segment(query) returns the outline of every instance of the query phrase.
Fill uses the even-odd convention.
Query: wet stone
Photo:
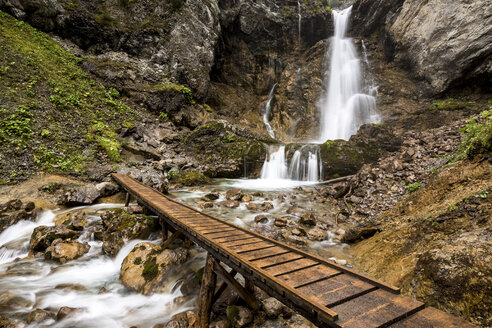
[[[239,189],[231,189],[226,192],[226,199],[230,200],[234,200],[237,201],[241,200],[241,199],[243,195],[242,191]]]
[[[259,223],[264,224],[268,222],[268,217],[265,215],[257,215],[254,220],[255,220],[256,223]]]
[[[81,311],[81,309],[64,306],[60,308],[56,315],[56,320],[59,321],[64,319],[67,317],[75,315],[76,313]]]
[[[217,193],[210,193],[206,194],[203,198],[208,201],[214,201],[216,200],[221,196]]]
[[[223,203],[225,207],[230,208],[235,208],[239,206],[240,205],[238,201],[234,200],[228,200]]]
[[[27,324],[35,323],[39,323],[48,319],[54,318],[55,317],[55,313],[51,312],[41,309],[35,309],[29,313],[26,319]]]
[[[309,212],[301,216],[299,223],[309,226],[315,226],[316,224],[316,218],[313,212]]]
[[[276,218],[274,222],[274,225],[278,227],[285,227],[287,224],[287,219],[283,217],[279,218]]]

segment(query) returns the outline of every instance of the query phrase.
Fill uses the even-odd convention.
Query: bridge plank
[[[247,260],[251,261],[257,259],[261,259],[290,252],[289,250],[282,247],[276,246],[274,247],[261,250],[253,251],[245,253],[242,253],[241,256],[242,257]]]
[[[272,266],[265,268],[265,272],[266,271],[275,276],[299,270],[310,267],[319,263],[310,259],[302,258],[297,260],[296,260],[273,266]]]
[[[389,328],[474,328],[474,325],[463,320],[459,318],[438,310],[432,307],[428,307],[406,318],[399,322],[392,324]]]
[[[257,250],[269,247],[274,247],[275,245],[269,242],[262,241],[262,242],[237,246],[227,246],[229,249],[239,254],[243,252]]]
[[[358,328],[385,327],[390,324],[398,321],[424,308],[423,303],[405,296],[395,295],[383,290],[379,289],[331,308],[338,313],[339,317],[337,324],[344,328]]]
[[[237,246],[255,243],[262,242],[265,240],[259,238],[253,237],[253,238],[245,240],[238,240],[225,242],[221,243],[223,245],[227,247]]]
[[[236,230],[232,231],[225,231],[227,232],[221,231],[213,233],[207,235],[207,238],[217,239],[217,238],[230,236],[239,235],[245,234],[245,233],[239,230]]]
[[[242,241],[255,238],[255,237],[248,234],[243,233],[243,234],[225,237],[217,238],[214,240],[218,243],[222,243],[234,241]]]
[[[205,235],[214,234],[220,232],[226,232],[237,231],[237,229],[230,228],[216,227],[212,227],[214,228],[203,229],[197,230],[201,233]]]
[[[270,266],[271,266],[293,260],[302,258],[304,257],[300,254],[296,253],[286,253],[288,254],[284,254],[273,257],[257,260],[252,261],[254,265],[260,268],[264,268]]]
[[[375,286],[345,274],[338,275],[331,278],[312,283],[297,289],[307,295],[317,299],[320,303],[330,307],[345,299],[349,299],[355,296],[376,288]]]
[[[300,286],[307,285],[314,282],[332,277],[332,276],[341,274],[341,272],[339,271],[323,265],[319,265],[283,275],[279,275],[278,278],[286,282],[286,283],[294,288],[299,288]]]

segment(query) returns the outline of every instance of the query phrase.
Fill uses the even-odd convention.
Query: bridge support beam
[[[259,304],[255,297],[244,287],[219,263],[215,262],[214,268],[216,273],[228,284],[233,287],[242,299],[254,310],[259,310]],[[249,287],[247,282],[245,286]]]
[[[128,191],[126,194],[125,207],[128,207],[131,199],[131,195]]]
[[[210,316],[211,308],[213,304],[213,298],[216,286],[217,276],[214,271],[215,261],[212,255],[208,252],[204,270],[200,292],[199,297],[199,301],[198,318],[196,322],[196,328],[208,328],[210,321]]]

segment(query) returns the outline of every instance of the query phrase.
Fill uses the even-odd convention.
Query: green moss
[[[110,26],[114,24],[115,20],[110,14],[107,10],[103,10],[102,12],[96,15],[95,16],[95,20],[101,25],[106,26]]]
[[[142,275],[145,280],[146,281],[150,281],[156,278],[159,272],[159,268],[156,262],[156,257],[153,256],[151,257],[145,261],[142,273]]]
[[[183,94],[188,101],[190,103],[194,103],[192,91],[187,87],[186,86],[173,83],[169,82],[164,82],[166,83],[160,83],[152,85],[142,84],[139,87],[144,90],[159,92],[173,92]]]
[[[474,102],[465,102],[457,100],[453,98],[446,98],[448,99],[433,102],[428,108],[428,109],[433,110],[455,110],[462,109],[466,108],[466,107],[474,104]]]
[[[135,265],[139,265],[143,262],[142,261],[141,257],[137,257],[134,262]]]
[[[193,186],[202,185],[210,183],[210,179],[201,173],[195,172],[188,172],[180,174],[175,181],[185,186]]]
[[[228,306],[226,310],[226,314],[227,318],[233,322],[234,322],[234,319],[238,316],[239,312],[239,310],[237,306],[231,305],[233,306]]]

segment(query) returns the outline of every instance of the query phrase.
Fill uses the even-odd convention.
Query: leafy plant
[[[410,194],[420,189],[420,188],[422,184],[421,182],[417,182],[415,183],[409,184],[404,187],[407,189],[407,193]]]

